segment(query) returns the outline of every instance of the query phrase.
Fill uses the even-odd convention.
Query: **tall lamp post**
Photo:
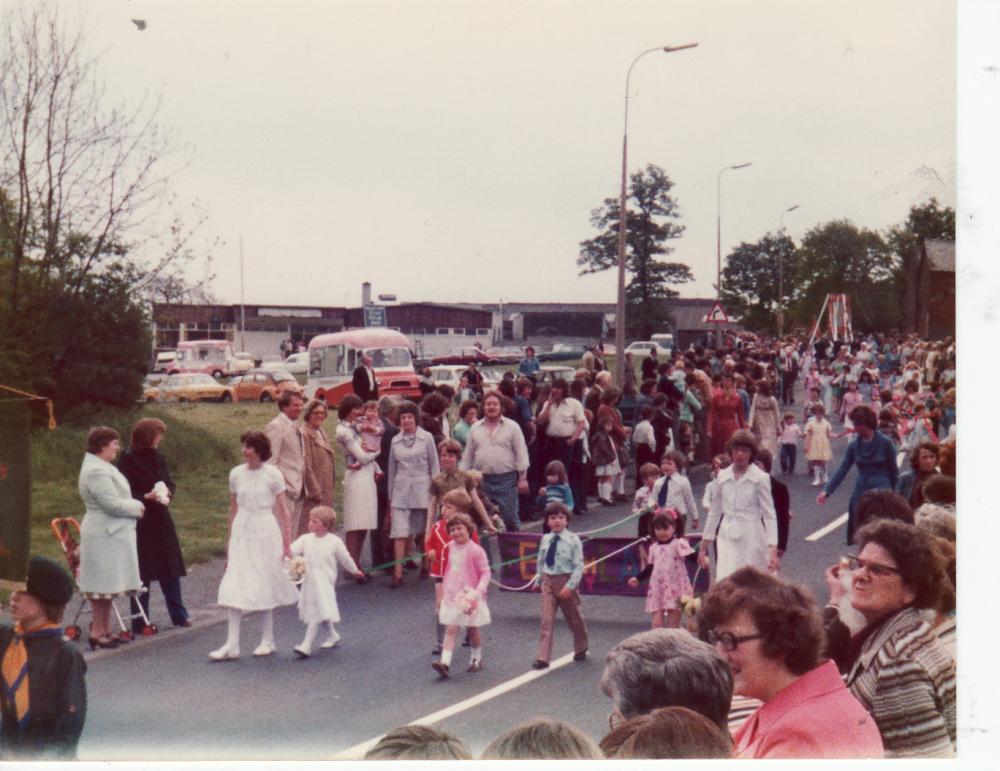
[[[624,355],[626,314],[625,313],[625,274],[627,211],[627,143],[629,88],[631,72],[637,61],[647,54],[659,51],[669,53],[696,47],[697,43],[651,48],[637,55],[630,65],[627,72],[625,90],[624,130],[623,135],[620,204],[620,216],[618,246],[618,279],[615,340],[616,354],[616,381],[621,387],[624,383],[625,359]]]
[[[779,339],[783,335],[784,315],[784,298],[783,285],[784,265],[783,252],[781,249],[780,238],[784,233],[784,228],[783,221],[786,214],[798,209],[799,205],[795,204],[782,212],[779,222],[779,289],[778,300],[777,323],[777,331]]]
[[[720,170],[717,177],[717,281],[716,285],[717,295],[717,299],[721,299],[721,193],[721,180],[724,172],[728,170],[736,170],[746,168],[752,165],[752,161],[740,164],[727,166]]]

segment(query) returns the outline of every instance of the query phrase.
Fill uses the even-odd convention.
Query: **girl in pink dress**
[[[628,579],[628,586],[636,587],[641,580],[650,579],[645,608],[646,612],[652,614],[652,628],[661,628],[664,624],[664,611],[666,615],[668,627],[679,628],[681,613],[678,602],[681,597],[694,595],[684,558],[696,552],[683,536],[683,520],[674,509],[662,509],[653,517],[652,528],[656,543],[650,548],[646,567],[637,575]]]
[[[470,539],[476,528],[468,515],[457,512],[448,521],[448,533],[451,539],[443,548],[445,563],[442,598],[439,613],[439,622],[445,626],[445,637],[440,661],[433,662],[432,667],[443,677],[448,677],[457,634],[460,627],[466,627],[471,648],[470,672],[477,672],[482,670],[482,646],[479,627],[489,624],[491,619],[485,598],[491,576],[489,564],[484,550]]]

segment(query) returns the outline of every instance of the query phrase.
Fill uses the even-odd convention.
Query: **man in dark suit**
[[[362,353],[361,362],[353,372],[352,381],[353,392],[364,402],[375,400],[379,399],[378,383],[372,368],[372,358],[365,353]]]

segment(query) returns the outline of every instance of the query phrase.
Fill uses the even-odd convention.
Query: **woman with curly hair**
[[[927,480],[936,473],[939,460],[939,446],[933,442],[923,441],[910,454],[910,469],[902,473],[897,480],[895,487],[895,491],[908,501],[912,508],[916,509],[924,502],[925,498],[923,488]]]
[[[955,663],[921,612],[940,607],[942,593],[949,587],[941,551],[929,535],[916,526],[882,519],[859,529],[857,536],[858,553],[847,558],[847,567],[851,572],[851,605],[865,617],[869,625],[851,640],[854,655],[844,678],[848,688],[873,716],[881,732],[887,757],[953,757],[956,743],[956,692]]]
[[[765,702],[734,734],[735,756],[742,758],[853,758],[882,756],[882,741],[872,717],[845,686],[833,661],[821,661],[823,626],[816,604],[806,589],[747,566],[714,585],[705,598],[700,618],[709,629],[708,639],[727,660],[734,676],[734,692]]]

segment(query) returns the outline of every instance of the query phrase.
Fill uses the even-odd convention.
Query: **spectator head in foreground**
[[[466,747],[460,740],[448,733],[429,726],[417,725],[408,725],[391,730],[378,741],[365,755],[365,760],[471,760],[472,756]]]
[[[566,723],[546,717],[539,717],[516,726],[495,739],[482,753],[481,760],[526,760],[605,759],[597,744],[589,737]]]
[[[726,728],[733,690],[733,677],[725,658],[710,645],[694,637],[686,630],[660,628],[632,635],[609,651],[600,681],[601,690],[614,701],[616,712],[627,719],[651,712],[658,707],[685,707],[705,716],[721,728]]]
[[[600,748],[608,758],[623,759],[693,759],[730,758],[732,754],[732,743],[728,732],[701,714],[682,707],[665,707],[626,720],[613,728],[600,742]]]

